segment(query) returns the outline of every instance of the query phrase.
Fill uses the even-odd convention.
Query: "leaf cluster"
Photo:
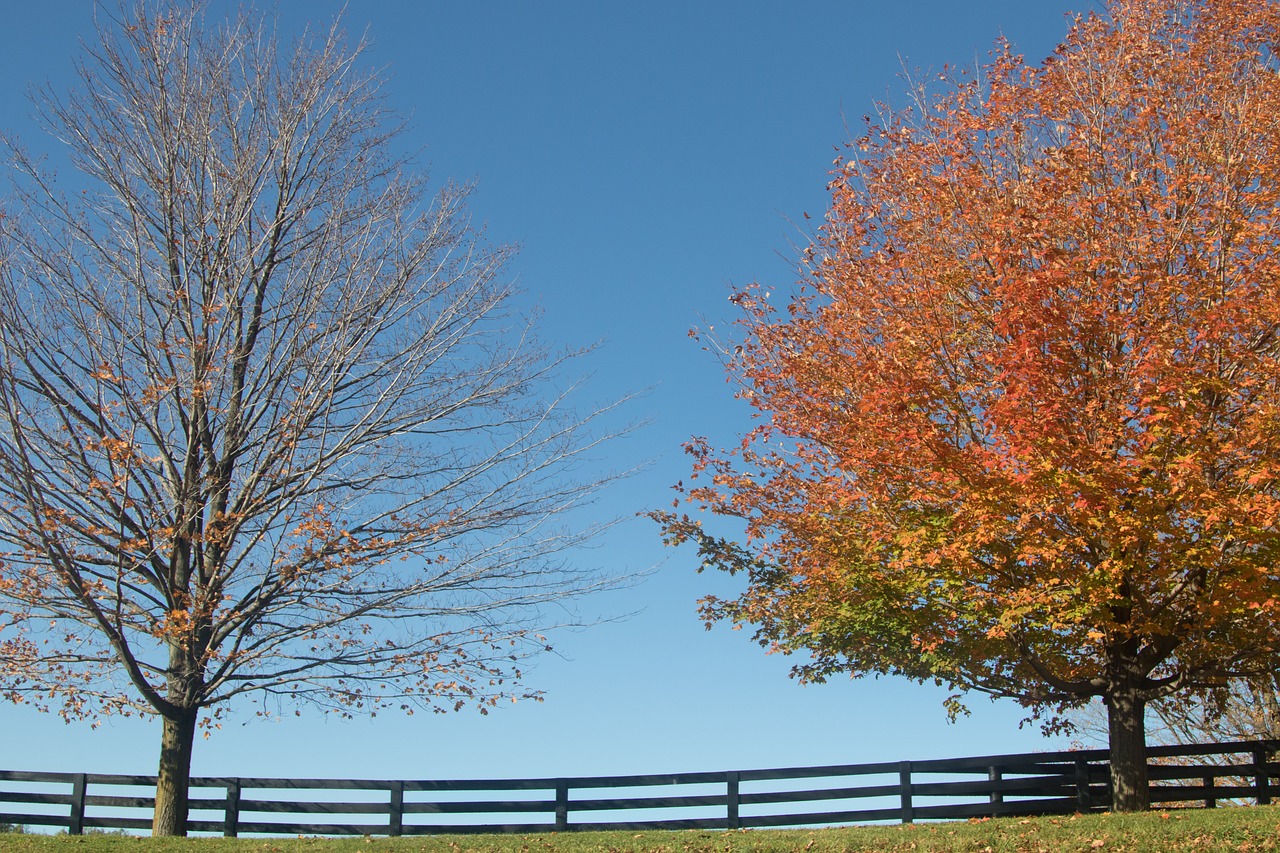
[[[736,551],[682,515],[658,516],[673,539],[693,539],[719,568],[747,570],[748,590],[735,601],[706,600],[705,616],[758,626],[757,638],[776,650],[807,652],[798,675],[894,673],[1021,700],[1036,711],[1126,689],[1143,701],[1275,668],[1280,644],[1280,525],[1280,317],[1277,214],[1280,209],[1280,6],[1242,0],[1113,0],[1103,15],[1079,16],[1053,57],[1031,66],[1001,41],[980,71],[915,82],[908,110],[880,109],[836,162],[830,181],[831,210],[805,257],[804,278],[781,309],[757,286],[736,294],[742,338],[730,368],[762,423],[726,454],[694,442],[690,503],[745,525],[746,551]]]

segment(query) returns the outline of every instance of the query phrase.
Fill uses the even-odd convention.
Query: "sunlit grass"
[[[106,835],[68,836],[0,835],[0,849],[6,853],[122,853],[129,850],[153,853],[351,853],[368,850],[377,853],[462,853],[467,850],[482,853],[702,853],[872,853],[1057,853],[1061,851],[1112,851],[1128,853],[1184,853],[1188,851],[1280,851],[1280,807],[1240,807],[1209,810],[1179,810],[1132,815],[1109,814],[1059,817],[987,819],[967,822],[797,830],[578,833],[495,836],[438,836],[390,838],[239,838],[152,839]]]

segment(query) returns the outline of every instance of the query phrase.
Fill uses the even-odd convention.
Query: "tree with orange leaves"
[[[1148,806],[1143,708],[1154,699],[1274,672],[1280,660],[1280,90],[1280,6],[1255,0],[1112,0],[1105,15],[1077,16],[1063,45],[1040,66],[1028,64],[1000,42],[981,73],[916,87],[913,109],[872,118],[832,172],[830,213],[806,255],[806,274],[782,311],[757,286],[734,297],[743,314],[741,348],[729,363],[744,398],[765,417],[730,453],[695,440],[690,503],[745,524],[746,545],[704,530],[697,516],[657,512],[669,542],[697,542],[705,565],[746,573],[747,589],[737,600],[704,599],[704,618],[756,625],[761,645],[811,656],[795,673],[815,682],[837,672],[897,674],[1020,701],[1050,727],[1060,711],[1098,695],[1107,703],[1114,809],[1128,811]]]
[[[306,701],[347,716],[386,708],[443,711],[537,694],[520,685],[522,660],[547,648],[537,631],[574,618],[563,602],[605,582],[563,558],[593,530],[556,523],[608,478],[589,475],[582,456],[604,438],[592,425],[605,408],[576,413],[558,376],[576,353],[548,351],[512,307],[503,248],[491,246],[471,223],[466,186],[430,190],[425,174],[398,149],[402,120],[385,105],[378,76],[361,68],[361,45],[348,46],[337,26],[287,48],[253,15],[206,23],[203,3],[145,2],[102,15],[101,41],[86,48],[78,91],[38,96],[36,108],[81,181],[72,194],[61,191],[42,161],[5,139],[16,190],[0,222],[0,695],[74,718],[117,712],[150,714],[163,721],[153,835],[186,834],[193,737],[239,701],[260,700],[259,714]]]

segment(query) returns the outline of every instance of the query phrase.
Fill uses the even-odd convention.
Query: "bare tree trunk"
[[[1145,703],[1134,689],[1122,689],[1110,695],[1107,701],[1112,795],[1112,810],[1116,812],[1137,812],[1149,809],[1149,789],[1145,734]]]
[[[164,716],[161,748],[152,831],[152,836],[187,836],[187,825],[189,786],[193,744],[198,713],[198,709],[181,709],[174,717]]]

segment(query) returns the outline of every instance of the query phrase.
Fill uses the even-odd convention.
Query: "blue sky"
[[[368,61],[386,69],[390,102],[412,118],[411,144],[422,145],[433,178],[478,179],[473,208],[495,241],[522,245],[509,271],[544,314],[544,338],[571,347],[604,342],[585,367],[592,374],[584,403],[651,389],[628,413],[651,422],[609,451],[614,468],[649,464],[598,503],[600,515],[624,517],[670,503],[670,485],[688,474],[679,445],[692,434],[726,445],[750,423],[714,359],[686,336],[690,327],[730,323],[729,291],[753,281],[790,285],[806,212],[819,219],[826,206],[825,175],[837,150],[877,100],[894,101],[903,68],[933,69],[980,60],[1001,32],[1034,61],[1048,54],[1067,31],[1066,12],[1096,8],[1096,0],[936,0],[816,2],[454,2],[283,0],[275,7],[283,32],[326,21],[344,5],[347,30],[372,38]],[[483,717],[473,712],[335,721],[312,709],[268,723],[237,716],[195,750],[196,774],[417,778],[618,774],[915,759],[1058,748],[1067,744],[1018,727],[1019,707],[972,696],[972,716],[950,726],[940,704],[947,691],[890,678],[803,687],[787,678],[788,660],[770,656],[727,626],[704,632],[694,602],[705,593],[733,594],[734,580],[695,574],[693,554],[663,549],[652,522],[629,519],[580,558],[617,573],[652,571],[639,586],[582,603],[585,610],[635,616],[555,638],[560,656],[541,659],[527,683],[548,692],[544,704],[523,703]],[[92,34],[93,5],[85,0],[13,5],[0,32],[0,124],[35,149],[49,145],[28,122],[27,83],[66,85],[80,38]],[[153,773],[158,745],[157,724],[110,720],[97,730],[8,705],[0,707],[5,744],[0,769]]]

